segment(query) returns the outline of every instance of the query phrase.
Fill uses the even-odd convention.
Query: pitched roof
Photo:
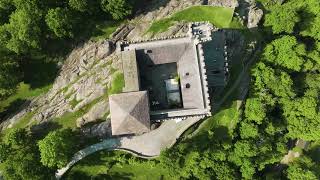
[[[148,96],[147,91],[139,91],[137,92],[132,92],[112,95],[109,99],[110,106],[111,118],[112,134],[114,135],[137,134],[141,134],[150,131],[150,118],[149,111]]]

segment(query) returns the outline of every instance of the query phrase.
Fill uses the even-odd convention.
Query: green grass
[[[239,120],[241,112],[238,110],[237,109],[237,105],[236,101],[233,101],[230,107],[226,108],[221,110],[205,121],[199,130],[199,132],[204,131],[208,131],[217,127],[224,127],[228,128],[229,132],[231,135],[236,126]]]
[[[121,93],[123,88],[125,84],[124,80],[124,76],[123,73],[117,72],[115,74],[114,72],[112,79],[111,86],[108,91],[109,96],[110,95],[114,94]]]
[[[10,130],[22,128],[26,128],[27,126],[31,121],[33,116],[35,115],[36,111],[31,111],[33,112],[29,112],[24,115],[19,121],[16,122],[18,123],[13,124],[11,128],[8,128],[2,131],[1,134],[2,135],[4,135],[10,131]]]
[[[117,151],[107,152],[109,151],[101,151],[91,155],[87,157],[82,160],[71,169],[66,175],[65,179],[99,179],[103,177],[109,179],[124,179],[149,180],[160,180],[161,178],[168,179],[173,179],[170,177],[168,177],[166,170],[158,165],[151,161],[140,161],[136,159],[132,161],[134,163],[130,163],[130,159],[131,155],[127,154]]]
[[[247,27],[243,25],[240,21],[238,17],[233,17],[232,20],[227,28],[232,29],[238,29],[242,30],[247,29]]]
[[[12,95],[6,99],[2,101],[0,101],[0,113],[1,113],[9,109],[11,105],[12,105],[16,106],[12,108],[16,109],[17,107],[16,102],[21,101],[29,100],[40,95],[45,93],[49,91],[52,86],[53,85],[49,85],[39,88],[32,89],[29,84],[25,84],[24,82],[21,82],[18,87],[16,93]]]
[[[101,96],[102,97],[97,98],[88,104],[81,108],[77,111],[73,112],[67,112],[61,116],[54,119],[54,123],[55,122],[62,126],[62,128],[68,128],[75,129],[76,127],[76,120],[81,117],[89,111],[94,105],[103,100],[107,98],[108,96],[108,94],[106,92],[105,95]]]
[[[116,29],[124,22],[122,21],[108,21],[101,23],[97,25],[96,26],[97,32],[90,38],[93,40],[97,41],[101,39],[106,39],[110,38],[111,34],[116,31]]]
[[[62,126],[62,128],[70,128],[75,129],[76,127],[76,120],[81,117],[81,116],[85,114],[85,111],[81,110],[79,110],[75,112],[68,112],[59,117],[54,119],[54,123],[55,122]]]
[[[236,25],[232,24],[231,24],[234,10],[233,8],[218,7],[210,6],[195,6],[191,7],[181,11],[174,14],[168,18],[167,18],[157,21],[154,22],[149,29],[148,32],[155,33],[163,32],[165,31],[176,22],[179,21],[193,22],[198,21],[208,21],[214,25],[219,28],[229,28],[230,24],[234,26]]]
[[[112,175],[121,174],[126,174],[133,180],[152,180],[171,179],[175,179],[173,178],[168,176],[168,174],[165,169],[161,168],[160,165],[157,165],[153,167],[151,166],[147,163],[140,163],[142,164],[133,165],[113,166],[110,170],[109,172],[112,177]]]
[[[83,100],[78,100],[80,101],[76,100],[76,98],[72,99],[69,103],[73,109],[74,108]]]
[[[69,93],[65,95],[65,99],[69,99],[73,94],[74,96],[75,91],[73,91],[69,92]],[[58,94],[58,93],[57,92],[57,94]]]

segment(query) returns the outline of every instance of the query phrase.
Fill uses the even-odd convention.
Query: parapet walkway
[[[56,173],[56,178],[59,179],[75,164],[82,159],[89,155],[102,150],[121,150],[126,151],[142,158],[154,158],[159,156],[161,151],[174,145],[179,137],[190,127],[201,119],[201,117],[189,117],[183,121],[177,122],[174,120],[170,120],[166,121],[157,129],[139,136],[133,136],[107,139],[99,143],[90,146],[77,152],[72,159],[67,165],[66,167],[59,169]]]

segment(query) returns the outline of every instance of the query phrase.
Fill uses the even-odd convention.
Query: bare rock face
[[[216,6],[225,7],[235,8],[239,6],[238,1],[236,0],[208,0],[208,5]]]
[[[54,84],[53,89],[58,89],[66,86],[71,82],[77,79],[79,75],[81,75],[87,71],[90,67],[94,65],[94,63],[97,63],[96,60],[105,58],[106,57],[112,53],[112,46],[110,42],[108,41],[101,41],[103,42],[96,43],[90,42],[86,44],[83,46],[79,47],[71,52],[63,66],[59,75],[56,80]]]
[[[77,111],[91,102],[107,93],[107,86],[110,79],[110,66],[119,59],[115,54],[109,56],[112,51],[110,42],[105,41],[95,43],[90,42],[76,49],[71,53],[62,67],[61,71],[54,84],[53,87],[44,98],[39,100],[37,105],[38,105],[37,113],[34,118],[39,122],[48,120],[62,115],[67,112],[73,112]]]
[[[258,8],[254,5],[253,5],[249,7],[248,17],[248,21],[247,26],[249,28],[254,28],[258,27],[258,23],[259,23],[263,16],[263,10],[262,10]]]
[[[23,116],[30,112],[31,112],[35,115],[31,118],[39,123],[46,122],[63,115],[67,112],[75,112],[88,105],[93,102],[99,104],[99,106],[93,104],[86,114],[83,115],[82,120],[79,120],[79,124],[82,125],[102,118],[109,110],[107,99],[102,99],[105,97],[112,78],[111,77],[112,71],[121,70],[121,68],[119,61],[119,56],[115,53],[113,53],[113,44],[109,41],[101,41],[97,42],[89,42],[75,49],[69,54],[61,68],[59,75],[56,79],[51,90],[46,94],[33,100],[27,105],[25,105],[21,111],[10,117],[3,123],[1,123],[0,128],[4,128],[9,127]]]

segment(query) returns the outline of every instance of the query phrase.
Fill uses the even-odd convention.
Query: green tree
[[[40,25],[41,14],[38,14],[40,13],[36,11],[20,10],[16,10],[10,17],[9,23],[6,28],[7,32],[10,34],[10,38],[7,43],[6,47],[11,50],[18,54],[26,53],[30,50],[35,49],[40,49],[41,29],[39,25]]]
[[[297,98],[293,100],[284,99],[280,101],[283,105],[283,114],[286,119],[287,119],[288,125],[288,129],[289,131],[288,136],[292,138],[300,138],[306,140],[320,140],[320,131],[319,127],[320,121],[320,114],[319,114],[317,109],[318,109],[317,101],[315,98],[309,97],[300,97],[302,98]]]
[[[253,179],[253,175],[254,175],[256,171],[254,165],[249,160],[245,159],[242,163],[240,169],[241,175],[242,173],[242,178],[245,179]]]
[[[320,8],[319,1],[317,0],[310,0],[306,1],[300,0],[296,0],[298,1],[293,1],[291,2],[292,6],[295,6],[301,9],[301,15],[303,18],[303,22],[301,22],[300,29],[301,29],[300,34],[303,36],[307,36],[317,40],[320,40],[320,34],[319,30],[320,26],[320,16],[319,11],[320,13]]]
[[[41,161],[45,166],[53,168],[57,168],[55,167],[61,168],[65,166],[69,161],[73,155],[75,151],[74,150],[76,144],[75,143],[74,134],[71,129],[66,129],[62,130],[59,130],[51,132],[42,140],[41,139],[38,143],[41,155]]]
[[[36,145],[36,143],[32,136],[24,129],[13,129],[9,133],[5,135],[3,143],[0,148],[1,156],[1,160],[3,167],[3,175],[5,179],[18,179],[35,180],[39,180],[47,178],[52,178],[53,171],[46,168],[40,163],[39,151]]]
[[[260,99],[256,98],[249,98],[246,100],[245,109],[245,116],[248,120],[256,122],[257,124],[261,124],[266,115],[266,111],[265,107],[261,101]]]
[[[65,9],[58,7],[59,8],[51,9],[49,10],[46,16],[46,22],[49,28],[53,31],[56,36],[60,38],[67,37],[73,37],[74,35],[73,28],[75,21],[74,23],[74,18],[72,14],[69,9]]]
[[[69,2],[68,2],[70,7],[78,11],[83,12],[88,11],[89,5],[89,1],[87,0],[69,0]]]
[[[0,142],[0,163],[2,163],[6,161],[7,157],[10,152],[9,146],[7,144]]]
[[[284,36],[280,38],[273,41],[269,44],[266,47],[263,54],[264,58],[267,62],[273,63],[274,65],[281,66],[281,67],[296,71],[300,71],[304,62],[304,59],[307,54],[306,53],[305,47],[303,44],[299,44],[294,36]]]
[[[12,0],[0,0],[0,25],[4,25],[3,24],[8,22],[9,18],[9,15],[14,11],[14,7],[11,1]]]
[[[297,22],[301,21],[300,20],[299,16],[295,7],[289,4],[287,4],[281,5],[277,4],[270,8],[272,9],[271,10],[269,14],[268,12],[265,17],[265,21],[264,26],[271,26],[272,28],[273,33],[277,34],[280,33],[284,32],[288,33],[292,33]]]
[[[17,86],[21,79],[21,76],[19,72],[19,66],[17,62],[9,59],[8,61],[8,57],[2,57],[0,60],[0,100],[3,99],[14,92]]]
[[[277,71],[271,67],[266,65],[262,62],[260,62],[252,69],[253,83],[254,89],[255,91],[255,95],[261,99],[263,99],[265,104],[274,105],[275,103],[275,97],[282,97],[291,98],[295,96],[295,94],[292,87],[293,86],[293,82],[289,74],[284,71]]]
[[[31,138],[30,137],[25,129],[14,129],[10,131],[9,131],[4,138],[4,142],[8,145],[12,147],[22,146],[30,143]]]
[[[286,171],[286,172],[288,179],[293,180],[299,179],[304,180],[316,180],[320,178],[319,173],[318,176],[316,171],[319,170],[318,165],[313,162],[308,156],[302,156],[304,157],[300,157],[292,163],[290,163],[288,168]]]
[[[230,153],[229,157],[229,161],[233,162],[234,163],[238,166],[241,166],[243,162],[244,159],[247,159],[251,157],[255,157],[257,154],[257,150],[258,150],[256,146],[249,141],[245,140],[240,140],[235,143],[234,148],[232,153]]]
[[[258,127],[251,123],[242,122],[241,125],[240,130],[240,134],[242,139],[251,138],[256,138],[258,135]]]
[[[102,10],[103,10],[106,12],[111,14],[113,18],[113,19],[118,20],[124,19],[124,18],[132,13],[132,7],[127,0],[102,0],[101,3]]]
[[[318,73],[307,73],[305,80],[306,87],[305,96],[309,96],[318,99],[318,104],[319,102],[319,98],[318,98],[320,95],[320,74]]]
[[[305,30],[301,32],[301,35],[306,36],[308,36],[318,40],[320,40],[320,31],[319,33],[320,25],[320,15],[317,15],[317,16],[313,18],[313,19],[310,23],[306,28]]]

